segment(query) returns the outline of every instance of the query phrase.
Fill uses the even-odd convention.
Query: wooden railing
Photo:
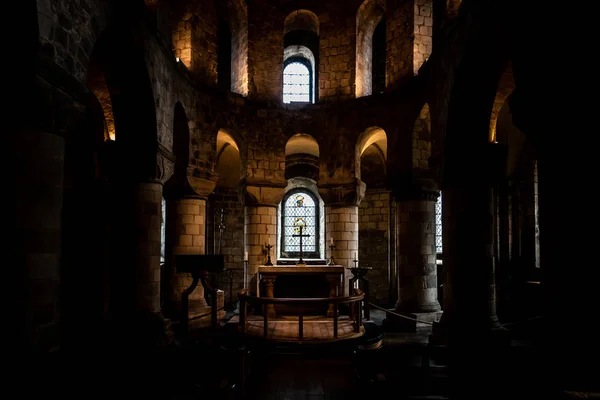
[[[354,295],[347,297],[306,298],[274,298],[260,297],[248,295],[248,289],[243,289],[239,294],[240,305],[239,322],[242,334],[246,334],[248,327],[248,318],[247,313],[248,303],[253,303],[258,306],[262,306],[263,314],[263,337],[268,338],[268,325],[269,317],[267,309],[269,304],[306,305],[333,304],[333,338],[337,340],[338,336],[339,304],[349,304],[350,308],[350,317],[353,323],[355,332],[359,332],[362,325],[362,317],[363,313],[362,306],[363,300],[365,296],[364,292],[359,289],[354,289]],[[304,333],[304,316],[301,311],[299,314],[298,338],[302,341]]]

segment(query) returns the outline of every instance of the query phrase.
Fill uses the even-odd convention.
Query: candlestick
[[[333,245],[333,241],[332,239],[332,244],[328,246],[330,250],[330,260],[328,264],[329,265],[334,265],[333,250],[335,247],[335,245]]]

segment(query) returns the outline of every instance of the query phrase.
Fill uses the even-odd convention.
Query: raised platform
[[[266,340],[278,342],[310,343],[328,343],[361,338],[365,333],[365,328],[361,326],[359,332],[355,332],[353,321],[347,317],[341,316],[338,321],[338,337],[334,339],[333,324],[333,319],[326,317],[305,318],[303,322],[303,334],[301,340],[299,337],[299,323],[297,317],[283,317],[277,318],[268,321],[267,326],[268,327]],[[248,323],[246,335],[259,338],[264,338],[264,321],[262,316],[248,316]],[[239,317],[235,316],[229,320],[228,324],[239,324]]]

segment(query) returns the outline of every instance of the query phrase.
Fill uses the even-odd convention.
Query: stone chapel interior
[[[7,126],[13,173],[5,193],[9,194],[9,255],[18,293],[9,307],[15,352],[48,353],[154,351],[178,344],[178,326],[185,317],[186,333],[208,331],[215,337],[231,318],[239,325],[242,312],[262,325],[267,309],[271,323],[298,315],[294,304],[260,303],[266,298],[320,298],[319,307],[300,307],[308,330],[313,317],[329,324],[352,324],[351,341],[360,339],[375,314],[380,331],[407,335],[431,328],[424,343],[457,350],[457,364],[474,366],[478,357],[493,361],[498,352],[484,350],[526,335],[539,373],[538,390],[588,390],[596,380],[586,362],[594,348],[587,307],[598,302],[587,289],[593,236],[574,239],[591,225],[581,208],[590,207],[573,188],[594,180],[580,149],[567,151],[559,140],[550,140],[570,100],[553,96],[540,75],[552,56],[543,52],[550,39],[533,6],[490,0],[134,0],[22,1],[21,30],[12,40],[20,52],[7,88]],[[197,276],[176,267],[179,256],[199,256],[189,260],[222,260],[222,270],[203,272],[183,309],[182,300]],[[359,309],[331,300],[362,295]],[[365,267],[368,289],[354,278],[352,267]]]

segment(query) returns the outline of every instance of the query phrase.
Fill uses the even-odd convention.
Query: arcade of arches
[[[332,255],[337,264],[351,267],[355,258],[371,268],[368,303],[433,324],[430,340],[476,355],[491,337],[510,337],[503,323],[542,315],[538,342],[557,385],[586,382],[582,358],[588,344],[576,334],[585,294],[578,281],[588,279],[584,246],[569,247],[575,233],[586,229],[583,216],[569,219],[566,213],[584,205],[563,193],[564,181],[555,178],[564,167],[572,175],[582,175],[559,146],[543,139],[553,129],[547,115],[530,110],[531,104],[545,101],[534,69],[545,68],[524,49],[529,30],[511,1],[500,5],[492,1],[379,0],[259,1],[250,0],[60,1],[24,1],[24,35],[19,35],[20,51],[17,88],[9,87],[8,129],[16,179],[4,192],[16,198],[7,211],[16,227],[9,234],[20,286],[14,308],[15,348],[36,352],[67,351],[88,347],[89,342],[114,344],[125,336],[133,348],[155,347],[166,322],[177,320],[182,292],[191,284],[191,276],[177,272],[169,261],[177,254],[223,254],[229,275],[218,278],[225,305],[235,301],[238,291],[256,278],[257,268],[267,260],[266,243],[275,262],[298,256],[290,237],[285,237],[285,200],[293,193],[304,193],[314,210],[309,262],[327,262]],[[190,297],[190,312],[202,313],[208,306],[201,286]],[[389,313],[386,320],[395,329],[413,331],[420,327],[408,325]]]

